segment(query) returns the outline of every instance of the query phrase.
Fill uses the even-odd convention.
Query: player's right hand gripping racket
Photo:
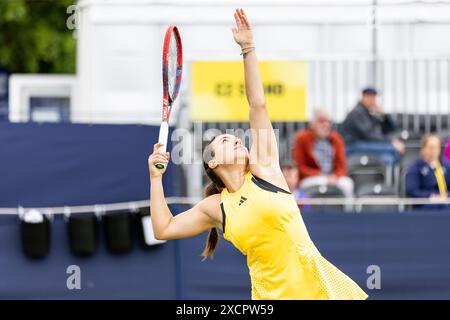
[[[180,35],[178,29],[175,25],[170,25],[167,30],[164,38],[163,55],[163,64],[162,68],[163,78],[163,95],[162,118],[160,129],[158,142],[164,144],[159,151],[165,153],[167,144],[169,127],[168,124],[173,103],[179,93],[182,75],[182,44]],[[155,166],[159,169],[163,169],[165,164],[156,162]]]

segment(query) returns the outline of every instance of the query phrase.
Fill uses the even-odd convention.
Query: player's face
[[[249,157],[249,153],[247,149],[239,138],[233,135],[229,134],[222,134],[215,138],[213,142],[214,158],[218,164],[232,165],[233,164],[246,164]]]

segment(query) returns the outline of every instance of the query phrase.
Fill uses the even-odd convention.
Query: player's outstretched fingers
[[[239,17],[237,11],[234,13],[234,16],[237,28],[239,29],[242,25]]]
[[[246,27],[250,28],[250,23],[243,9],[240,9],[240,11],[241,19],[243,23]]]

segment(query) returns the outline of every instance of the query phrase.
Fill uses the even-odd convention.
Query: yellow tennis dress
[[[310,238],[300,213],[297,203],[292,194],[253,175],[250,172],[246,174],[245,181],[239,190],[233,193],[228,192],[226,188],[221,192],[221,207],[223,219],[224,238],[234,244],[247,258],[252,287],[252,299],[258,300],[265,299],[367,299],[367,295],[356,283],[324,258],[319,252]]]

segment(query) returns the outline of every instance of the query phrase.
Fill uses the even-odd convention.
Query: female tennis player
[[[153,153],[149,158],[149,165],[151,181],[151,192],[150,196],[151,216],[155,238],[166,240],[191,237],[210,230],[206,246],[203,254],[205,258],[213,254],[219,238],[218,229],[222,229],[224,238],[234,244],[247,258],[252,287],[252,299],[366,299],[367,295],[356,283],[321,256],[310,238],[293,195],[289,192],[279,164],[279,158],[276,140],[266,107],[262,82],[258,67],[251,27],[248,19],[242,9],[237,9],[235,13],[236,27],[232,29],[234,39],[241,48],[244,62],[246,95],[250,107],[249,114],[253,142],[250,151],[245,148],[240,139],[230,134],[221,134],[212,139],[204,149],[204,166],[211,183],[205,190],[206,198],[190,209],[175,216],[172,215],[164,198],[162,175],[166,169],[156,169],[155,164],[159,162],[165,163],[169,162],[169,154],[159,152],[160,144],[155,144]]]

